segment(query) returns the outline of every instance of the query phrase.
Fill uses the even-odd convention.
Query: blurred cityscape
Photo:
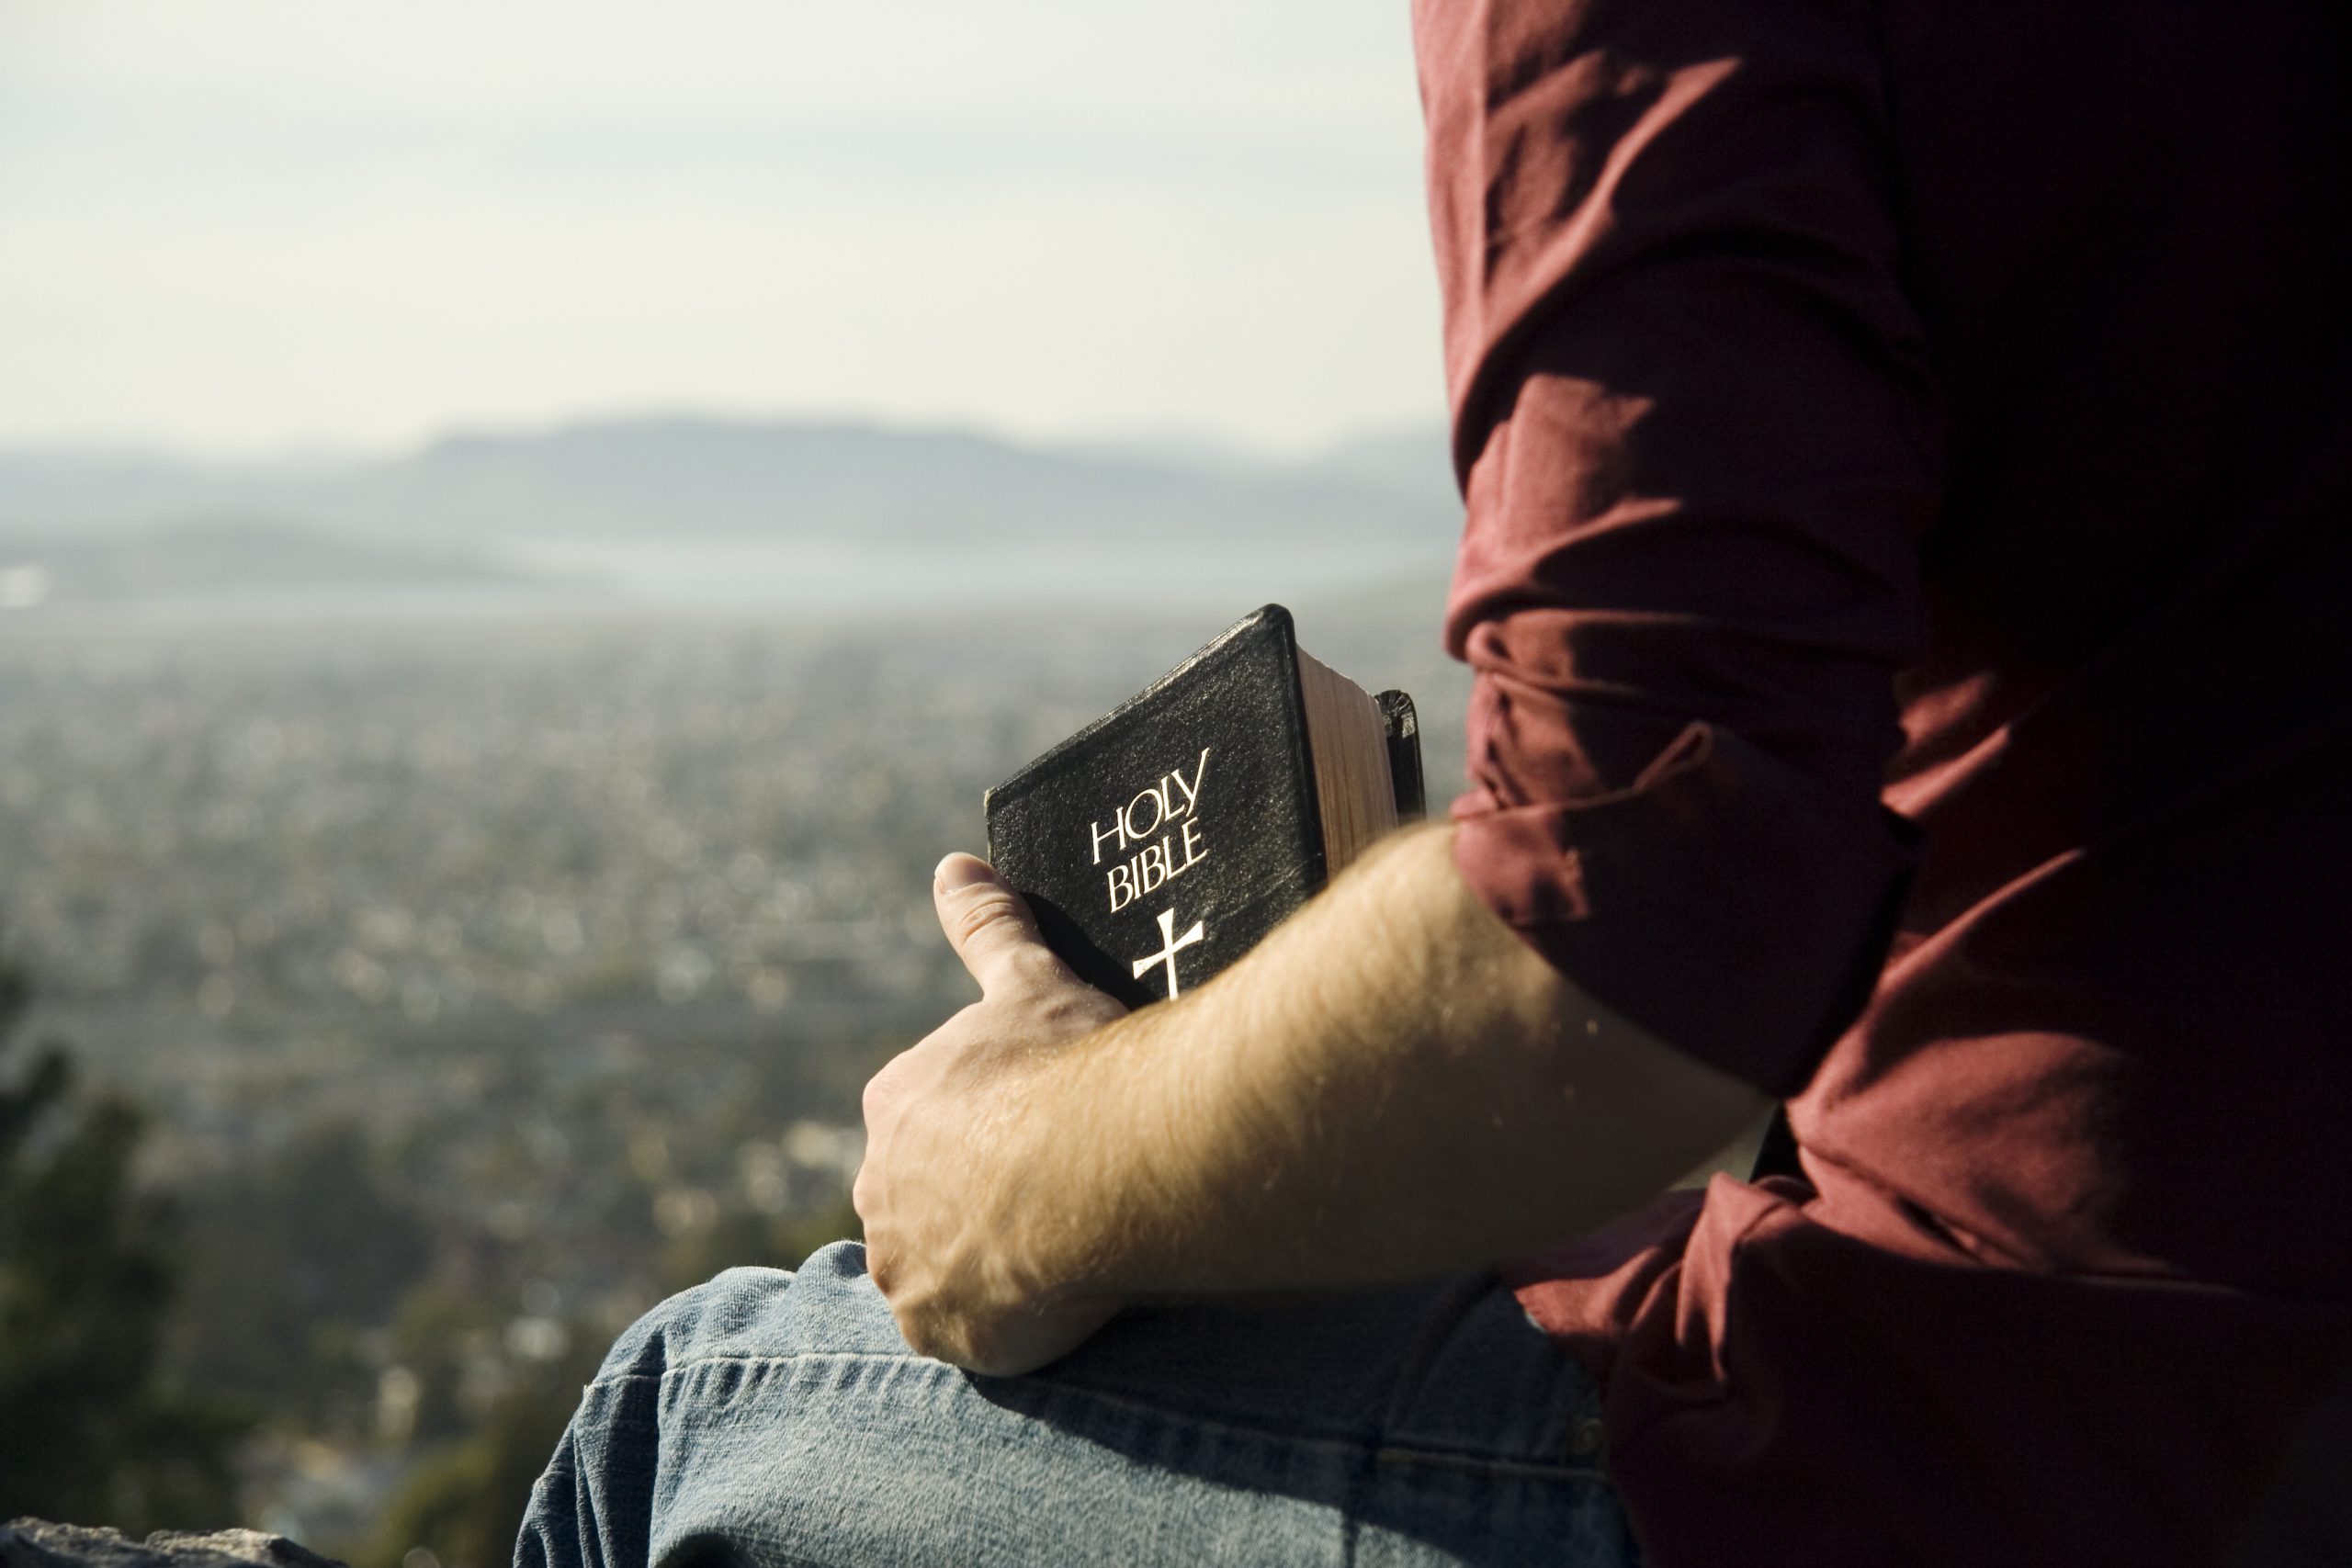
[[[12,374],[0,378],[0,1510],[131,1531],[249,1523],[370,1568],[502,1568],[529,1488],[611,1336],[651,1303],[732,1264],[787,1265],[853,1230],[863,1081],[974,993],[934,929],[928,873],[945,850],[981,847],[981,793],[1261,603],[1290,604],[1310,650],[1367,685],[1417,695],[1433,797],[1458,773],[1464,680],[1436,646],[1457,519],[1408,30],[1363,7],[820,6],[506,5],[27,0],[0,6],[0,324]]]
[[[974,994],[932,919],[928,870],[948,848],[981,849],[980,792],[1164,670],[1261,597],[1241,586],[1223,608],[1004,617],[523,614],[261,619],[0,615],[0,843],[6,956],[31,989],[30,1035],[65,1041],[86,1080],[144,1109],[139,1181],[168,1201],[177,1289],[160,1351],[165,1376],[232,1415],[240,1514],[371,1568],[498,1568],[529,1484],[603,1346],[658,1297],[736,1263],[786,1264],[854,1226],[845,1196],[861,1154],[856,1094],[873,1069]],[[1400,684],[1420,699],[1434,799],[1459,776],[1463,678],[1438,652],[1434,581],[1295,604],[1308,648],[1371,688]]]

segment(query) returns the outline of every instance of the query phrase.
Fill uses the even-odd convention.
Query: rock
[[[115,1529],[56,1524],[31,1518],[20,1518],[0,1528],[0,1568],[346,1568],[283,1537],[242,1529],[210,1533],[156,1532],[142,1542],[133,1541]]]

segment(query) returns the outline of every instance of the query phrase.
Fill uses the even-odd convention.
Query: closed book
[[[1410,698],[1399,691],[1371,694],[1299,649],[1290,613],[1269,604],[1238,622],[1148,688],[988,792],[985,803],[990,860],[1002,878],[1028,900],[1046,942],[1083,979],[1133,1007],[1182,994],[1239,958],[1379,836],[1424,810],[1417,723]]]

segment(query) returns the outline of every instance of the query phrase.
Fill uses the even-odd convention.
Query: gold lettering
[[[1155,785],[1138,793],[1120,812],[1120,822],[1128,840],[1139,841],[1145,840],[1166,820],[1169,801],[1159,793],[1161,785]],[[1148,798],[1155,804],[1155,815],[1151,823],[1139,826],[1134,822],[1132,815],[1135,805]]]
[[[1209,749],[1204,748],[1200,757],[1193,778],[1188,783],[1179,768],[1170,776],[1177,787],[1182,790],[1185,797],[1185,808],[1188,815],[1193,810],[1197,798],[1197,793],[1205,773],[1205,764],[1209,755]]]
[[[1201,844],[1199,838],[1199,821],[1197,817],[1188,817],[1182,825],[1182,839],[1184,853],[1184,863],[1170,873],[1171,878],[1206,857],[1206,851]]]
[[[1106,872],[1106,887],[1114,912],[1174,877],[1205,857],[1197,819],[1198,800],[1211,749],[1204,748],[1189,778],[1181,768],[1174,769],[1115,810],[1109,828],[1097,821],[1090,824],[1091,864],[1102,867],[1105,845],[1114,845],[1120,857],[1142,844],[1142,853]],[[1183,859],[1177,860],[1178,836],[1163,833],[1157,842],[1148,842],[1154,834],[1182,821],[1181,842]],[[1154,808],[1149,821],[1138,822],[1135,811],[1148,799]]]

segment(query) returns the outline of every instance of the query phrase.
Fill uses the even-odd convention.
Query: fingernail
[[[934,885],[941,892],[952,892],[984,884],[993,884],[998,880],[991,867],[978,857],[964,852],[953,852],[943,859],[934,871]]]

